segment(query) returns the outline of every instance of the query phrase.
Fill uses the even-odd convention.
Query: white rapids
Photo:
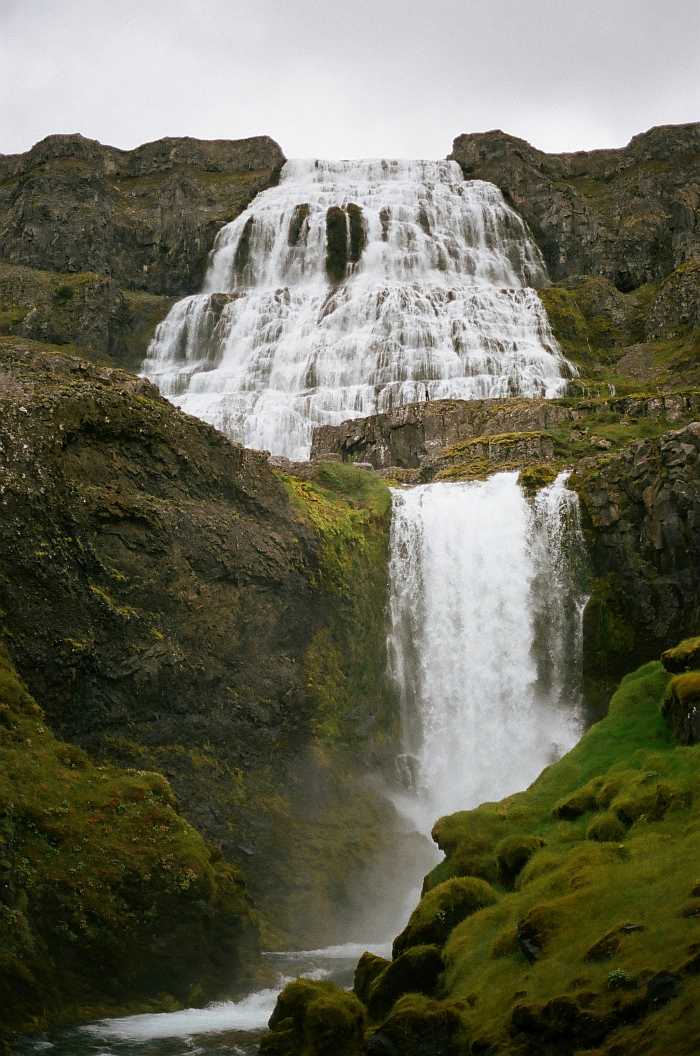
[[[405,753],[399,758],[402,782],[408,793],[402,804],[425,831],[442,814],[466,809],[527,787],[541,770],[574,745],[581,735],[580,684],[582,594],[571,555],[581,546],[577,496],[566,488],[566,473],[529,503],[517,483],[517,473],[500,473],[483,482],[433,484],[395,492],[391,548],[390,651],[392,670],[401,698]]]
[[[156,331],[142,370],[174,403],[247,445],[298,459],[308,458],[313,428],[427,399],[562,395],[573,370],[561,354],[534,286],[546,282],[545,265],[520,216],[507,205],[498,187],[484,181],[465,181],[455,161],[316,161],[287,161],[277,186],[261,193],[242,215],[221,229],[212,252],[203,293],[179,300]],[[329,276],[327,254],[332,240],[342,253]]]

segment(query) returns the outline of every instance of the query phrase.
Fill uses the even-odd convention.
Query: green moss
[[[596,1043],[602,1052],[692,1052],[680,1044],[676,1026],[680,1015],[690,1038],[700,1036],[700,980],[683,966],[692,962],[698,917],[684,914],[698,882],[696,864],[700,859],[700,835],[696,804],[700,789],[700,746],[678,747],[661,715],[660,704],[670,678],[659,663],[650,663],[624,678],[612,700],[607,718],[593,726],[572,751],[544,771],[528,791],[441,820],[435,828],[448,864],[473,843],[475,833],[488,834],[502,848],[533,837],[545,841],[521,869],[514,889],[506,889],[498,900],[454,925],[444,945],[444,993],[449,1002],[463,1002],[466,1034],[485,1039],[503,1054],[521,1052],[527,1036],[540,1040],[564,1015],[574,1031],[581,1029],[587,1011],[603,1029]],[[634,1024],[615,1005],[621,991],[607,986],[610,970],[623,972],[640,1004]],[[653,1003],[650,978],[666,974],[683,980],[679,998],[670,999],[668,1006]],[[612,931],[618,936],[604,957],[587,956]],[[507,887],[502,877],[494,886]],[[645,1048],[636,1048],[643,1035]]]
[[[111,1009],[162,1006],[165,993],[173,1004],[187,1000],[194,977],[200,980],[204,1000],[241,965],[240,958],[254,957],[256,947],[254,922],[238,874],[223,861],[216,862],[199,834],[176,812],[171,788],[161,774],[94,766],[82,750],[57,740],[46,727],[41,710],[22,685],[6,655],[0,650],[0,870],[3,898],[0,908],[0,1005],[4,1008],[3,1026],[25,1031]],[[217,951],[225,951],[226,968],[211,957],[214,921]]]
[[[393,950],[395,957],[412,947],[420,945],[442,945],[456,925],[467,917],[492,904],[497,896],[490,884],[479,878],[465,877],[446,880],[425,894],[412,914],[406,928],[395,940]]]
[[[421,993],[431,997],[435,994],[443,968],[441,949],[435,945],[418,945],[408,949],[387,965],[374,979],[368,988],[366,1002],[371,1020],[378,1021],[385,1017],[398,998],[407,993]]]
[[[522,468],[519,473],[518,482],[527,495],[532,495],[543,488],[549,486],[556,478],[558,470],[556,466],[550,463],[535,463]]]
[[[298,979],[285,987],[278,999],[269,1023],[271,1033],[261,1039],[260,1056],[361,1056],[364,1051],[365,1012],[363,1007],[354,994],[347,992],[330,982],[318,982],[307,979]]]
[[[464,1004],[436,1001],[419,994],[410,994],[400,999],[387,1019],[374,1036],[374,1051],[380,1052],[399,1053],[403,1056],[425,1056],[436,1053],[446,1056],[460,1056],[469,1051],[470,1038],[466,1030],[463,1016]]]
[[[544,846],[544,842],[541,837],[531,836],[511,835],[500,841],[496,848],[496,858],[498,862],[501,878],[505,886],[511,887],[520,873],[532,856]]]
[[[700,636],[687,639],[672,648],[666,650],[662,653],[661,660],[665,668],[672,673],[677,673],[700,667]]]
[[[590,597],[584,613],[584,648],[586,656],[586,666],[601,675],[618,670],[622,662],[633,653],[635,642],[635,632],[633,626],[628,622],[624,607],[624,594],[613,576],[595,578],[590,585]]]
[[[593,840],[600,842],[618,842],[623,839],[626,833],[626,828],[617,815],[611,812],[606,812],[594,818],[587,828],[586,833],[587,838]]]
[[[385,715],[396,715],[391,700],[393,692],[386,675],[384,621],[387,587],[388,534],[391,502],[389,489],[377,475],[347,464],[328,463],[316,467],[314,481],[285,477],[285,482],[296,510],[311,524],[320,538],[320,584],[335,601],[325,614],[324,624],[314,635],[304,657],[305,684],[313,709],[313,730],[320,744],[342,746],[350,752],[357,745],[360,708],[366,716],[368,700],[375,698],[382,704],[376,709]],[[393,726],[373,731],[376,742],[393,735]]]

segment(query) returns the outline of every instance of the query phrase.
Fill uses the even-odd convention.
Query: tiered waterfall
[[[542,258],[521,220],[492,183],[464,180],[455,161],[292,161],[285,164],[278,186],[262,192],[242,215],[221,230],[211,255],[203,293],[180,300],[158,328],[143,370],[174,403],[248,445],[299,459],[308,458],[313,427],[387,410],[401,404],[429,399],[562,394],[569,367],[561,355],[534,287],[547,280]]]

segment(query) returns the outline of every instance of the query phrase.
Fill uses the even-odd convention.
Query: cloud
[[[330,0],[206,0],[21,0],[0,0],[0,89],[2,104],[0,152],[20,152],[50,132],[77,132],[125,148],[166,135],[230,138],[266,133],[278,140],[288,156],[445,156],[458,133],[500,127],[551,151],[625,144],[631,135],[653,125],[700,119],[700,79],[697,73],[700,7],[695,0],[590,0],[585,4],[556,0],[430,0],[349,0],[342,6]]]

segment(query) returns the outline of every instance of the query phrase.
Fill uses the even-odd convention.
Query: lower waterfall
[[[568,557],[568,540],[580,543],[577,498],[566,486],[566,473],[528,502],[517,482],[517,473],[500,473],[483,482],[431,484],[393,492],[394,511],[391,542],[390,663],[401,701],[404,746],[398,761],[401,782],[407,793],[403,805],[425,832],[441,814],[465,809],[526,787],[546,765],[574,745],[581,733],[580,680],[582,594],[576,569]]]
[[[390,666],[401,700],[404,748],[397,761],[402,790],[395,802],[408,825],[427,835],[438,816],[524,789],[546,765],[573,746],[581,734],[580,691],[582,587],[578,562],[583,551],[576,494],[566,488],[566,473],[530,500],[525,497],[515,472],[501,472],[482,482],[432,484],[394,491],[390,564],[389,637]],[[157,1056],[195,1051],[207,1056],[225,1052],[254,1056],[280,990],[299,975],[351,987],[355,962],[365,949],[389,958],[391,936],[403,925],[419,896],[419,884],[430,863],[418,862],[406,872],[404,890],[378,882],[371,892],[383,924],[358,921],[357,941],[325,949],[266,954],[273,984],[244,998],[171,1013],[145,1014],[101,1021],[52,1036],[53,1056]],[[35,1056],[39,1050],[30,1039],[18,1056]],[[390,903],[383,917],[384,894]]]

